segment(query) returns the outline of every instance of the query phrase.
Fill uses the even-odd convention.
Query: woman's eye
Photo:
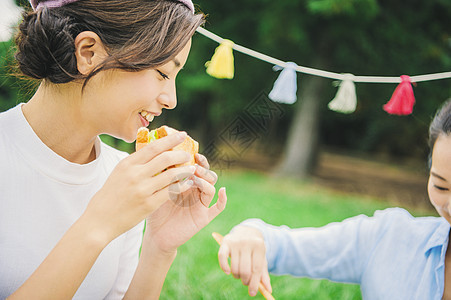
[[[435,185],[434,186],[435,188],[441,191],[447,191],[450,189],[442,187]]]
[[[169,77],[165,74],[162,72],[158,70],[157,71],[163,78],[164,79],[169,79]]]

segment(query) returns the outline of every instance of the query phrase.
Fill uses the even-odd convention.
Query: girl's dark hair
[[[429,131],[429,145],[432,153],[432,151],[436,141],[440,135],[451,135],[451,99],[448,99],[442,106],[438,111],[435,116],[430,126]]]
[[[428,161],[428,166],[430,170],[432,163],[432,153],[436,142],[438,138],[442,135],[451,135],[451,99],[448,99],[437,112],[433,120],[430,125],[429,130],[429,149],[430,149]]]
[[[42,8],[35,12],[25,12],[16,37],[17,51],[15,55],[20,71],[24,74],[36,79],[44,79],[54,83],[66,83],[76,79],[85,79],[85,83],[93,76],[102,70],[113,69],[121,69],[129,71],[137,71],[157,67],[169,61],[181,51],[198,27],[204,23],[204,14],[194,14],[183,4],[177,1],[163,0],[81,0],[58,8]],[[78,71],[75,53],[75,46],[74,41],[77,35],[84,31],[91,31],[96,33],[102,41],[109,55],[106,60],[88,75],[83,77]]]

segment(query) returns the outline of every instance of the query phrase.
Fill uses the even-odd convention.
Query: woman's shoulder
[[[21,112],[21,107],[23,103],[21,103],[11,108],[9,108],[3,111],[0,111],[0,124],[5,125],[9,123],[14,121]],[[0,127],[1,128],[3,128],[3,126]]]
[[[111,146],[110,146],[102,141],[100,141],[101,152],[104,159],[105,159],[109,162],[116,164],[121,160],[128,156],[129,155],[127,152],[121,151]]]
[[[0,112],[0,139],[4,139],[5,138],[7,133],[12,131],[12,130],[18,126],[20,126],[20,121],[21,107],[22,103],[17,105],[16,106]]]

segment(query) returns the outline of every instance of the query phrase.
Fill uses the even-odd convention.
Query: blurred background
[[[192,50],[186,65],[177,78],[178,107],[166,112],[152,123],[151,128],[164,124],[186,131],[201,144],[200,151],[208,157],[214,170],[221,176],[218,185],[228,186],[229,202],[227,210],[182,249],[168,276],[162,299],[246,299],[246,289],[237,281],[221,273],[216,262],[217,247],[209,235],[213,230],[225,234],[234,225],[249,217],[258,217],[276,225],[303,226],[319,226],[361,213],[372,215],[374,210],[392,206],[405,207],[415,215],[436,215],[426,194],[428,149],[427,142],[428,126],[438,107],[451,96],[450,79],[422,82],[414,85],[415,103],[413,114],[401,117],[387,114],[382,107],[390,98],[397,84],[356,83],[357,109],[353,114],[341,114],[328,109],[327,105],[337,92],[336,81],[298,73],[297,103],[291,105],[271,102],[268,96],[279,73],[272,70],[273,65],[234,51],[235,75],[232,80],[212,78],[205,71],[205,62],[210,60],[218,44],[200,34],[193,36]],[[299,65],[339,73],[381,76],[417,75],[451,71],[451,2],[447,0],[411,1],[406,2],[383,0],[243,0],[239,2],[197,0],[196,9],[208,15],[205,28],[240,45],[285,61],[293,61]],[[12,36],[13,28],[20,18],[20,10],[16,5],[29,9],[28,1],[0,0],[0,112],[28,100],[37,83],[11,76],[14,51]],[[274,295],[284,299],[361,299],[358,287],[304,279],[282,277],[273,278]],[[105,136],[104,141],[131,154],[134,146]]]

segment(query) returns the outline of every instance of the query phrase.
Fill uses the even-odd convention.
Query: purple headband
[[[29,0],[32,7],[35,11],[40,8],[45,6],[51,8],[60,7],[65,5],[71,3],[78,1],[79,0],[46,0],[48,1],[43,0],[39,1],[40,0]],[[175,0],[183,4],[191,10],[194,15],[195,11],[193,3],[191,0]]]

